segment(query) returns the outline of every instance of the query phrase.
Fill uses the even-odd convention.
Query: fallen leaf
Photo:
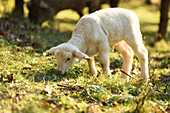
[[[119,71],[115,70],[114,70],[110,73],[113,74],[115,74]]]
[[[46,63],[41,62],[38,64],[44,65]]]
[[[43,94],[49,94],[49,96],[52,92],[48,85],[46,85],[45,89],[40,93]]]
[[[26,95],[22,94],[16,94],[16,98],[17,96],[19,100],[20,100]]]
[[[14,105],[12,103],[11,109],[12,111],[17,110],[19,109]]]
[[[17,47],[16,51],[17,50],[19,52],[22,50],[21,47]]]
[[[49,108],[50,104],[48,101],[44,100],[44,103],[47,108],[48,106]]]
[[[101,69],[101,73],[103,74],[103,69]]]
[[[90,76],[88,76],[86,77],[90,79]]]
[[[33,68],[31,67],[23,67],[23,70],[31,70]]]
[[[156,78],[154,79],[158,80],[160,76],[161,75],[156,75]]]
[[[7,35],[8,35],[8,32],[3,32],[1,29],[0,31],[0,35],[4,35],[2,36]]]
[[[11,74],[7,76],[7,78],[10,82],[15,80],[12,72]]]
[[[54,108],[52,111],[52,113],[57,113],[59,109],[58,108]]]
[[[90,106],[87,110],[88,113],[95,113],[99,112],[98,108],[95,108],[95,106]]]
[[[115,94],[115,93],[114,89],[111,89],[111,93],[114,94]]]
[[[114,102],[112,103],[113,107],[116,107],[118,105]]]
[[[3,75],[3,73],[0,77],[0,81],[7,82],[14,82],[15,80],[13,74],[14,73],[7,73],[7,75]]]

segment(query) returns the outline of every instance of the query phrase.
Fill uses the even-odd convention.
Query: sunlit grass
[[[147,46],[149,53],[149,66],[150,80],[148,84],[142,83],[140,75],[140,68],[139,61],[135,57],[133,63],[133,68],[131,73],[132,77],[129,82],[121,78],[121,69],[123,60],[120,54],[112,48],[109,53],[110,57],[112,75],[112,79],[108,78],[106,74],[102,74],[101,67],[98,56],[95,57],[96,65],[99,76],[95,77],[89,74],[88,64],[86,60],[77,60],[73,67],[69,70],[67,72],[65,76],[59,75],[57,72],[57,63],[54,56],[51,54],[46,54],[44,51],[49,48],[57,45],[63,42],[67,42],[71,36],[71,33],[76,23],[79,19],[79,15],[75,11],[69,10],[59,12],[54,18],[54,21],[47,21],[43,23],[42,28],[38,26],[32,26],[28,24],[27,28],[20,28],[22,25],[14,25],[10,23],[13,28],[8,27],[3,29],[8,31],[9,35],[13,32],[15,37],[20,37],[23,32],[25,33],[25,37],[19,39],[24,41],[26,37],[31,42],[36,42],[37,46],[33,48],[32,46],[23,46],[21,41],[20,46],[17,41],[9,42],[4,40],[5,36],[0,36],[0,112],[30,112],[34,113],[61,112],[129,112],[168,112],[169,86],[168,82],[170,73],[169,69],[170,67],[169,63],[170,51],[169,45],[167,45],[165,41],[158,42],[154,48]],[[144,6],[139,0],[136,2],[127,2],[121,1],[120,6],[126,8],[133,10],[139,17],[141,25],[141,28],[144,38],[151,39],[155,38],[155,35],[158,29],[159,17],[159,12],[154,5],[150,6]],[[82,12],[87,15],[87,7]],[[105,4],[102,8],[110,7]],[[40,48],[38,51],[36,47]],[[5,11],[10,11],[9,9]]]
[[[67,9],[69,10],[64,10],[59,12],[54,18],[55,19],[61,19],[59,20],[64,19],[68,19],[77,21],[80,17],[77,12],[76,12],[72,10]]]
[[[9,13],[13,10],[15,1],[13,0],[2,0],[4,1],[1,0],[0,3],[0,10],[1,14],[4,13]],[[1,16],[3,16],[2,14]]]

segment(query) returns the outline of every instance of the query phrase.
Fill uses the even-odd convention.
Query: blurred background
[[[162,41],[161,46],[167,48],[169,44],[170,40],[170,24],[168,23],[170,12],[169,4],[169,0],[0,0],[0,34],[8,41],[15,44],[19,45],[26,46],[30,45],[36,48],[46,49],[50,47],[69,40],[71,36],[71,32],[73,31],[74,27],[77,22],[82,16],[93,12],[97,10],[112,7],[120,7],[132,10],[138,15],[140,21],[141,29],[143,36],[143,38],[146,44],[151,47],[155,46],[156,42]]]
[[[71,112],[78,112],[82,113],[91,112],[110,112],[147,113],[170,113],[169,99],[170,95],[170,22],[168,23],[170,16],[169,0],[0,0],[0,113],[32,113]],[[119,70],[122,67],[123,59],[119,53],[113,48],[110,49],[110,68],[112,72],[113,79],[103,76],[101,67],[98,56],[95,57],[95,63],[100,77],[95,77],[89,74],[88,63],[84,60],[77,60],[73,67],[63,76],[57,73],[57,63],[54,56],[50,54],[46,54],[46,50],[61,43],[66,42],[71,38],[71,35],[74,28],[81,16],[86,15],[100,9],[108,8],[110,7],[122,7],[133,11],[138,15],[144,42],[148,50],[149,64],[149,72],[150,80],[148,84],[143,84],[143,81],[140,77],[140,65],[138,60],[135,56],[133,63],[130,82],[127,82],[121,78],[122,71]]]

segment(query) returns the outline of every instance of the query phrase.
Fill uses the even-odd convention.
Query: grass
[[[45,50],[60,43],[68,41],[71,36],[71,32],[74,28],[74,26],[78,20],[78,15],[74,12],[70,10],[63,11],[56,15],[55,21],[44,22],[42,26],[43,27],[32,25],[26,20],[22,22],[9,18],[1,19],[0,22],[1,30],[3,30],[4,34],[0,36],[0,112],[3,113],[14,112],[35,113],[40,112],[40,113],[63,112],[138,112],[169,112],[169,108],[170,86],[169,81],[170,69],[170,46],[163,40],[157,43],[155,47],[151,47],[148,45],[155,37],[158,27],[157,27],[159,20],[159,13],[154,5],[152,6],[139,5],[139,0],[138,4],[130,2],[128,7],[126,2],[121,2],[120,6],[133,10],[139,17],[141,24],[141,28],[149,54],[149,66],[150,80],[148,84],[143,83],[140,76],[140,69],[138,60],[135,57],[133,63],[133,68],[131,73],[132,77],[129,82],[126,81],[121,78],[121,73],[120,69],[122,65],[122,58],[120,54],[112,48],[110,49],[111,62],[110,67],[111,67],[113,79],[110,79],[105,75],[101,73],[101,66],[99,65],[98,56],[96,58],[96,64],[99,75],[98,77],[91,76],[88,69],[86,60],[77,60],[73,67],[63,77],[56,72],[57,63],[53,55],[45,53]],[[108,5],[101,6],[105,9]],[[86,8],[83,13],[86,14],[87,10]],[[169,38],[167,40],[168,43]]]
[[[77,61],[75,65],[69,70],[65,76],[58,75],[56,72],[56,65],[57,65],[53,56],[43,53],[37,53],[33,48],[29,47],[23,47],[12,45],[8,43],[1,37],[0,68],[0,90],[1,112],[57,112],[99,112],[164,112],[169,109],[168,105],[169,97],[169,83],[168,83],[170,71],[168,70],[169,66],[169,57],[154,57],[150,56],[150,76],[151,80],[148,84],[144,84],[141,80],[139,73],[139,65],[138,61],[134,58],[134,64],[132,74],[134,78],[127,82],[120,77],[120,73],[119,69],[121,65],[119,62],[121,62],[118,55],[115,59],[113,59],[110,61],[118,66],[111,71],[114,71],[113,79],[109,79],[106,75],[99,74],[101,75],[97,78],[90,75],[88,71],[87,64],[84,60],[80,61]],[[158,50],[154,50],[162,53],[164,53]],[[101,73],[99,67],[98,69],[99,73]],[[99,65],[99,62],[95,63]]]

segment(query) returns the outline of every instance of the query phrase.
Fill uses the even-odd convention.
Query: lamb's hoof
[[[112,78],[112,76],[111,75],[107,75],[108,78]]]
[[[144,81],[146,83],[148,83],[150,80],[151,79],[145,78]]]
[[[146,78],[144,78],[140,80],[142,81],[142,82],[147,84],[148,83],[150,79]]]

